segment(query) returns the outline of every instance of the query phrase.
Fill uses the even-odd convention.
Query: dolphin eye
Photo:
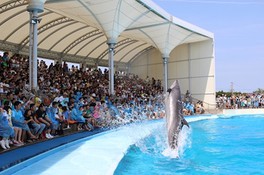
[[[170,88],[166,91],[170,93],[172,90],[171,88]]]

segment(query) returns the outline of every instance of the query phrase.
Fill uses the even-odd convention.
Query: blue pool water
[[[225,116],[195,116],[186,118],[190,125],[190,129],[184,126],[180,139],[179,158],[174,158],[176,153],[168,149],[165,128],[165,121],[163,120],[145,122],[122,127],[72,142],[25,161],[6,170],[0,174],[7,175],[13,174],[18,175],[25,174],[29,175],[38,174],[48,175],[59,174],[69,175],[76,174],[99,175],[136,175],[151,175],[198,174],[204,175],[211,174],[224,175],[249,174],[264,175],[264,115],[244,115],[235,117]]]
[[[133,175],[137,174],[144,175],[154,175],[193,174],[191,175],[198,174],[224,174],[222,175],[231,174],[233,175],[238,174],[264,174],[264,116],[259,115],[257,116],[238,116],[229,118],[229,117],[198,121],[190,123],[191,129],[188,134],[185,135],[186,142],[183,149],[184,149],[179,159],[167,157],[163,153],[167,146],[163,144],[165,139],[163,132],[163,129],[157,130],[152,134],[139,142],[131,146],[119,164],[114,174],[117,175]]]

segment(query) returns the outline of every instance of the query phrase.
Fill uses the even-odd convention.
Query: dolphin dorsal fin
[[[166,91],[170,93],[172,90],[171,88],[170,88]]]

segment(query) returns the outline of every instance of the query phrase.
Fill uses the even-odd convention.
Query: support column
[[[36,90],[35,91],[35,93],[38,89],[37,74],[38,71],[37,70],[38,67],[37,62],[37,56],[38,40],[38,31],[37,26],[38,22],[34,22],[33,25],[33,40],[32,57],[32,68],[33,72],[31,73],[33,73],[32,80],[32,89]],[[35,9],[33,12],[33,19],[37,19],[38,13]]]
[[[109,93],[110,95],[114,95],[114,49],[115,43],[108,43],[109,49],[109,65],[108,63],[109,67]]]
[[[192,82],[191,77],[191,69],[192,71],[191,66],[191,46],[192,45],[188,44],[188,72],[189,86],[189,92],[191,93],[192,92],[192,88],[190,87],[192,87],[192,83],[190,82]]]
[[[126,73],[129,74],[130,72],[130,68],[131,68],[130,64],[127,63],[126,69]]]
[[[58,59],[59,64],[63,65],[63,57],[60,57],[59,61]]]
[[[33,14],[31,13],[29,13],[30,17],[29,33],[29,88],[30,92],[32,90],[33,82],[32,83],[33,79],[33,69],[32,69],[33,67],[32,56],[33,40],[32,41],[33,35],[33,26],[32,22],[31,22],[33,18]]]
[[[100,62],[96,61],[95,66],[96,69],[98,69],[99,65],[99,63]]]
[[[165,94],[168,89],[168,61],[169,57],[163,57],[163,65],[164,71],[163,75],[164,85],[163,87],[164,89],[163,88],[164,92]]]
[[[29,0],[29,5],[27,6],[27,10],[30,14],[30,29],[29,33],[30,45],[29,53],[30,57],[29,61],[30,73],[29,77],[30,87],[31,90],[35,90],[35,93],[38,89],[37,78],[37,54],[38,42],[37,38],[38,34],[38,26],[37,24],[42,20],[38,18],[38,13],[40,13],[44,11],[44,4],[46,0],[31,0],[30,2]]]
[[[80,64],[80,70],[85,71],[86,71],[87,66],[85,60],[83,60]]]

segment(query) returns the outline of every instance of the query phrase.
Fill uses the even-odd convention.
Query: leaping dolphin
[[[183,107],[181,99],[181,95],[180,88],[178,80],[176,80],[167,91],[165,100],[166,112],[166,119],[168,138],[168,142],[171,149],[173,149],[177,148],[178,144],[178,139],[179,133],[184,125],[187,125],[189,128],[189,126],[186,120],[184,119],[182,111]]]

